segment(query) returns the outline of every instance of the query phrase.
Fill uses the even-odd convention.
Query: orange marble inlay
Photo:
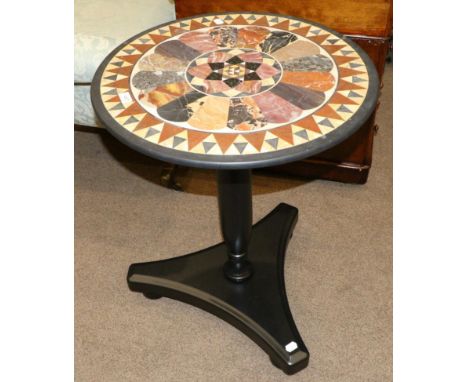
[[[205,97],[200,100],[189,105],[194,109],[197,109],[188,121],[190,125],[201,130],[215,130],[224,128],[227,124],[230,99],[226,97]]]
[[[312,56],[320,53],[320,48],[316,45],[307,41],[299,40],[288,45],[270,54],[278,60],[281,61],[307,56]]]
[[[144,101],[149,103],[157,107],[162,106],[179,97],[187,92],[191,90],[191,89],[187,82],[178,82],[157,87],[150,92],[141,94],[139,98]]]
[[[282,79],[283,82],[291,84],[305,88],[318,91],[326,91],[332,88],[335,84],[335,79],[333,75],[328,72],[296,72],[284,71]]]
[[[238,31],[238,38],[237,47],[242,48],[254,48],[265,39],[268,34],[270,34],[269,30],[265,28],[254,26],[250,26],[252,27],[247,27],[243,28]]]

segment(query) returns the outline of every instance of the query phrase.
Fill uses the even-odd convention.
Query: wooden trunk
[[[183,0],[175,0],[177,18],[187,17],[203,13],[235,11],[269,12],[299,17],[320,23],[348,36],[362,47],[374,62],[381,78],[384,70],[385,61],[389,45],[389,37],[392,30],[392,0],[296,0],[292,1],[278,0],[264,0],[260,1],[244,0],[207,0],[203,1]],[[370,119],[351,137],[337,146],[318,155],[296,162],[272,168],[270,170],[313,178],[317,178],[350,183],[366,183],[371,166],[373,141],[374,135],[377,130],[374,112]]]

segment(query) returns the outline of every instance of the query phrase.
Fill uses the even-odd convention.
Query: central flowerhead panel
[[[276,85],[281,77],[282,71],[280,64],[272,57],[265,53],[250,49],[220,49],[215,51],[204,54],[200,56],[190,63],[186,71],[187,80],[194,89],[210,95],[225,97],[243,97],[257,94],[267,90]]]

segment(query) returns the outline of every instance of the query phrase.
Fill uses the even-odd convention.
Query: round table
[[[243,13],[224,13],[199,15],[164,24],[143,32],[125,42],[108,55],[96,72],[92,85],[92,103],[98,117],[108,131],[125,144],[146,155],[176,164],[217,170],[219,211],[224,242],[191,254],[160,261],[132,264],[126,279],[131,290],[143,293],[148,298],[168,297],[189,303],[216,315],[233,325],[254,340],[270,357],[272,363],[290,375],[308,366],[309,353],[296,327],[288,305],[284,279],[284,261],[286,249],[298,217],[298,209],[283,203],[252,227],[251,169],[282,164],[311,156],[336,145],[359,129],[375,108],[379,90],[379,80],[372,61],[356,44],[339,34],[321,25],[302,19],[273,14]]]

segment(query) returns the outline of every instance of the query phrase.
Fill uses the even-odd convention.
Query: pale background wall
[[[89,126],[99,126],[91,104],[90,93],[90,84],[97,68],[106,56],[110,52],[122,42],[143,31],[161,24],[175,19],[175,8],[172,0],[75,0],[74,19],[74,80],[75,84],[74,91],[74,124]]]
[[[134,0],[130,1],[114,0],[75,0],[75,33],[80,33],[117,39],[119,43],[144,30],[165,22],[175,19],[175,10],[173,0]]]

